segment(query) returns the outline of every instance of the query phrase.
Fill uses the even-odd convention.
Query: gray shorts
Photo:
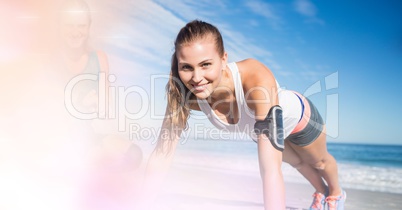
[[[322,118],[317,109],[310,100],[306,98],[309,104],[311,112],[309,121],[304,129],[298,132],[289,135],[285,140],[285,141],[289,141],[299,146],[306,146],[310,144],[316,140],[321,133],[323,129],[324,122]]]

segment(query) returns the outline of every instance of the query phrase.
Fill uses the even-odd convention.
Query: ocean
[[[333,143],[328,145],[328,150],[335,158],[338,162],[341,183],[346,187],[358,189],[361,189],[384,192],[402,193],[402,146],[394,145],[375,145],[353,144],[337,144]]]
[[[328,151],[337,159],[338,167],[339,179],[342,186],[346,188],[358,189],[381,192],[397,193],[402,194],[402,146],[392,145],[374,145],[356,144],[328,143]],[[250,140],[192,140],[190,139],[179,146],[177,153],[176,163],[180,164],[203,167],[213,168],[219,170],[229,170],[246,175],[255,176],[259,176],[257,145]],[[282,167],[285,181],[299,183],[308,183],[298,172],[296,169],[285,163]]]

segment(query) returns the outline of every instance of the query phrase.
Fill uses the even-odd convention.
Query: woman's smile
[[[195,91],[200,92],[201,92],[207,89],[208,84],[210,84],[209,81],[208,83],[200,84],[192,84],[192,87],[193,85]]]

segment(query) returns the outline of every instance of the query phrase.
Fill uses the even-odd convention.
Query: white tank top
[[[237,65],[235,62],[227,64],[227,65],[231,71],[233,79],[236,99],[239,114],[238,118],[240,118],[236,124],[230,124],[221,120],[212,109],[211,107],[205,99],[197,99],[197,101],[201,110],[208,118],[213,125],[217,128],[221,130],[232,132],[243,132],[249,134],[252,139],[256,141],[256,136],[254,132],[253,132],[255,121],[256,123],[254,111],[249,108],[246,102],[242,85],[241,78]],[[281,89],[277,82],[279,103],[283,110],[283,121],[285,133],[285,138],[289,135],[296,126],[301,118],[302,112],[302,107],[301,103],[299,99],[294,92],[287,90]]]

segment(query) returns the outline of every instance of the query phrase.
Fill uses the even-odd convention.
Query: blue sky
[[[194,19],[200,19],[213,23],[222,31],[230,62],[252,57],[258,59],[267,65],[275,74],[281,86],[307,94],[317,105],[324,117],[329,116],[328,127],[332,130],[329,140],[333,142],[339,142],[402,144],[400,122],[402,111],[399,105],[402,101],[399,93],[402,89],[398,77],[402,68],[402,3],[398,1],[365,1],[361,0],[349,1],[312,1],[306,0],[284,1],[262,1],[258,0],[244,1],[189,0],[171,1],[122,1],[120,6],[105,3],[98,5],[100,13],[113,13],[117,23],[97,32],[108,38],[103,40],[104,48],[111,60],[111,71],[120,77],[116,83],[128,86],[137,84],[150,92],[149,75],[168,74],[174,38],[180,28],[187,22]],[[165,82],[160,81],[155,88],[156,98],[162,100]],[[159,102],[157,109],[156,113],[163,113],[165,104]],[[94,21],[94,30],[102,26]],[[317,85],[321,87],[321,91],[317,92]],[[160,123],[150,120],[150,124]],[[329,102],[328,96],[332,97]]]
[[[92,12],[91,43],[95,48],[102,49],[108,54],[110,65],[110,72],[116,75],[117,81],[113,84],[128,87],[137,87],[144,90],[149,96],[145,101],[149,104],[137,103],[141,97],[137,94],[132,94],[127,97],[127,109],[131,112],[135,112],[147,105],[147,113],[141,120],[133,120],[152,127],[159,127],[161,118],[155,119],[152,114],[163,115],[165,108],[164,87],[169,70],[174,38],[179,30],[185,23],[194,19],[200,19],[214,24],[221,30],[230,61],[236,61],[248,58],[257,58],[272,70],[281,86],[305,94],[314,102],[327,121],[330,142],[341,142],[402,144],[400,124],[402,110],[399,106],[402,102],[401,94],[402,88],[398,77],[402,68],[402,2],[397,0],[373,1],[356,0],[352,1],[271,0],[269,1],[255,0],[242,1],[238,0],[143,0],[133,1],[129,0],[111,1],[88,0]],[[45,19],[34,11],[16,9],[14,15],[6,4],[3,13],[14,18],[15,28],[35,27],[36,22]],[[0,51],[0,58],[6,59],[18,54],[18,48],[9,35],[10,41],[5,40]],[[44,7],[49,2],[43,1],[37,8]],[[201,121],[192,119],[190,123],[196,123]]]

